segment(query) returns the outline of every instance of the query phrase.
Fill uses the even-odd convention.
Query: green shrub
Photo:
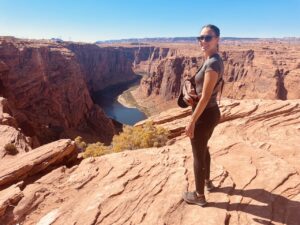
[[[15,145],[11,143],[7,143],[4,147],[4,148],[8,154],[13,155],[17,154],[18,152],[18,151]]]
[[[169,131],[162,127],[154,125],[151,119],[141,126],[134,126],[124,125],[123,130],[119,135],[114,135],[112,142],[112,147],[114,152],[119,152],[126,149],[133,150],[133,149],[153,147],[160,147],[165,145],[168,139]]]

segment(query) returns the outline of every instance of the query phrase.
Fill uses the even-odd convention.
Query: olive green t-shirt
[[[216,71],[218,75],[218,79],[216,86],[215,86],[210,99],[208,103],[207,104],[206,108],[209,108],[214,106],[217,105],[217,96],[219,89],[219,84],[222,82],[218,82],[223,77],[224,69],[223,61],[221,57],[218,53],[215,53],[205,60],[201,68],[197,73],[195,76],[196,91],[200,98],[201,96],[203,87],[204,77],[205,72],[212,70]]]

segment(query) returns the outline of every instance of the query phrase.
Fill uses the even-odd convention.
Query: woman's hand
[[[213,90],[214,87],[217,82],[218,76],[217,72],[214,71],[214,70],[210,70],[206,72],[205,73],[203,87],[202,94],[200,100],[199,100],[195,109],[192,115],[192,117],[190,121],[186,127],[185,130],[186,135],[192,138],[194,137],[195,123],[204,110],[208,102],[211,97]]]
[[[190,137],[191,138],[193,138],[194,137],[195,123],[196,122],[190,121],[186,127],[185,130],[186,135]]]
[[[190,106],[194,105],[192,104],[194,103],[192,98],[188,96],[186,99],[184,96],[184,101]]]

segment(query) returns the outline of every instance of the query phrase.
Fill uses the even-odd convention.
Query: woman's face
[[[205,27],[201,30],[200,34],[200,38],[202,36],[212,36],[211,40],[209,41],[203,40],[203,39],[199,41],[199,45],[200,45],[202,51],[205,52],[210,52],[214,51],[217,47],[218,41],[219,41],[219,37],[216,36],[214,31],[211,29],[207,27]]]

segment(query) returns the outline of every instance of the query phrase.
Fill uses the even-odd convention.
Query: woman
[[[202,27],[199,38],[197,37],[198,41],[205,58],[202,68],[195,74],[196,91],[200,97],[199,101],[194,105],[192,105],[192,114],[191,119],[185,129],[186,135],[189,136],[192,147],[194,162],[194,173],[196,190],[191,192],[183,192],[183,198],[186,202],[203,206],[207,204],[204,193],[204,187],[209,191],[213,189],[214,187],[210,179],[210,154],[207,146],[209,138],[210,138],[215,127],[218,123],[220,118],[220,112],[216,97],[219,89],[218,84],[223,75],[224,69],[223,61],[218,53],[220,31],[218,27],[209,24]]]

